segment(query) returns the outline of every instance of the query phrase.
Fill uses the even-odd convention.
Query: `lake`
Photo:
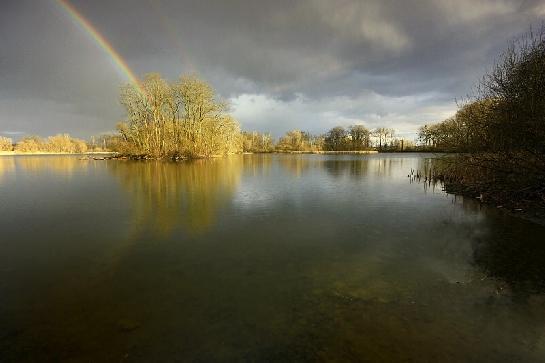
[[[218,159],[176,163],[147,161],[82,160],[77,156],[0,156],[0,361],[242,361],[259,362],[322,361],[532,362],[545,361],[545,228],[480,205],[477,200],[445,194],[439,186],[411,182],[407,176],[412,169],[422,169],[431,154],[404,154],[358,155],[240,155]]]

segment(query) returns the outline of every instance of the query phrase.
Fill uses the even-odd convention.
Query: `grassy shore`
[[[511,168],[506,163],[505,170],[499,170],[492,164],[478,164],[479,159],[475,159],[475,156],[463,155],[459,154],[458,156],[437,158],[433,159],[431,163],[415,174],[410,176],[425,183],[440,183],[447,193],[478,199],[481,203],[503,211],[515,216],[545,225],[545,185],[536,181],[536,176],[532,174],[530,168],[524,173],[517,172],[516,167],[522,166],[519,162],[514,162],[515,169]],[[490,155],[488,160],[493,160]]]
[[[493,188],[488,189],[484,188],[478,188],[474,186],[465,184],[458,181],[443,181],[444,189],[447,193],[478,199],[481,203],[490,207],[495,208],[515,217],[522,218],[541,225],[545,225],[545,201],[534,199],[527,199],[523,198],[509,190],[497,190]]]

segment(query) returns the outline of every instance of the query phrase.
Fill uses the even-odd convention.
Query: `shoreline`
[[[331,155],[338,154],[340,155],[345,154],[381,154],[404,153],[434,154],[448,154],[452,152],[448,152],[427,150],[373,150],[351,151],[284,151],[275,150],[271,151],[256,151],[242,152],[241,155],[264,154],[326,154],[324,155],[333,154]]]
[[[375,150],[353,151],[283,151],[275,150],[273,151],[268,151],[246,152],[242,152],[241,155],[264,154],[324,154],[328,155],[333,154],[331,155],[339,154],[337,155],[348,154],[375,154],[380,152]]]
[[[338,154],[336,155],[351,154],[374,154],[379,152],[375,150],[365,150],[363,151],[277,151],[274,153],[285,154],[318,154],[333,155]]]
[[[499,197],[485,190],[478,192],[468,187],[461,184],[443,182],[443,190],[447,193],[452,195],[475,199],[479,201],[481,205],[491,209],[495,209],[501,213],[516,218],[522,219],[536,224],[545,226],[545,203],[540,203],[536,201],[522,200],[518,200],[514,198],[503,197]],[[483,198],[483,192],[487,196]]]
[[[426,153],[433,154],[442,153],[444,152],[430,151],[407,150],[389,151],[368,150],[354,151],[281,151],[275,150],[273,151],[267,151],[245,152],[230,154],[229,155],[278,154],[306,154],[329,155],[356,155],[379,154],[404,153]],[[0,156],[29,156],[52,155],[117,155],[121,158],[126,158],[136,160],[146,159],[153,160],[167,160],[170,158],[155,158],[142,156],[140,155],[136,156],[122,155],[114,151],[99,151],[80,153],[56,152],[31,152],[9,151],[0,151]],[[215,158],[221,157],[223,155],[214,155],[206,157],[202,156],[192,158],[190,157],[180,157],[181,160],[192,159]]]
[[[0,151],[0,156],[17,156],[21,155],[25,156],[29,156],[52,155],[67,155],[65,156],[72,155],[76,156],[79,155],[109,155],[116,154],[116,152],[104,151],[99,151],[80,153],[57,152],[29,152],[9,151]]]

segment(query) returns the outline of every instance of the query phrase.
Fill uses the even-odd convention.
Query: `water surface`
[[[545,228],[481,206],[474,200],[445,194],[440,188],[409,182],[407,174],[425,163],[425,156],[416,154],[381,154],[365,156],[305,155],[249,155],[182,163],[117,161],[89,161],[70,156],[0,157],[0,361],[366,361],[443,361],[536,362],[545,360]]]

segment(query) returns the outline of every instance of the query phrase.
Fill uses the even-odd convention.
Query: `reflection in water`
[[[545,245],[542,238],[532,238],[531,236],[543,236],[543,227],[524,221],[516,220],[504,215],[499,215],[497,219],[488,221],[486,235],[476,238],[473,242],[475,264],[484,271],[489,278],[497,279],[506,285],[500,288],[509,288],[515,299],[526,299],[533,294],[545,292]],[[478,202],[470,201],[474,204]]]
[[[545,245],[540,238],[534,238],[542,234],[543,227],[526,221],[512,218],[497,210],[492,206],[486,205],[472,197],[452,196],[453,200],[468,213],[484,215],[494,215],[496,218],[488,218],[480,228],[484,231],[472,238],[473,261],[489,278],[498,280],[500,284],[496,293],[512,295],[514,299],[527,300],[532,294],[545,292]],[[433,180],[430,176],[434,174],[434,170],[441,167],[448,159],[440,158],[420,158],[416,169],[422,174],[421,182],[425,190],[433,189],[444,190],[444,185],[441,181]]]
[[[334,159],[330,160],[326,160],[323,162],[323,166],[328,173],[334,177],[340,177],[345,176],[356,177],[363,176],[367,174],[370,166],[375,168],[382,162],[379,160],[369,160],[367,157],[362,159],[342,160]]]
[[[316,161],[310,158],[306,155],[298,154],[294,154],[292,155],[281,155],[279,159],[280,165],[287,171],[292,175],[296,177],[300,177],[310,168],[312,164],[316,164]]]
[[[89,163],[94,163],[91,161],[84,161],[80,160],[75,156],[65,156],[41,155],[39,156],[0,156],[0,180],[9,173],[15,174],[18,169],[25,173],[31,173],[36,175],[46,171],[65,176],[71,176],[75,171],[84,172],[88,171]]]
[[[16,157],[18,167],[28,173],[38,174],[45,171],[49,171],[64,176],[71,176],[76,172],[87,172],[90,168],[96,166],[97,161],[91,160],[82,160],[77,156],[67,156],[45,155],[43,156],[26,156]]]
[[[5,175],[6,177],[8,173],[12,173],[15,169],[15,158],[11,156],[0,156],[0,183]]]
[[[294,155],[281,155],[278,160],[282,167],[294,176],[299,177],[314,168],[322,168],[326,170],[329,175],[340,178],[344,176],[357,177],[368,175],[376,177],[387,177],[392,176],[392,172],[399,173],[404,173],[404,168],[405,158],[383,156],[379,157],[375,155],[335,156],[311,155],[298,154]]]
[[[446,195],[440,188],[424,193],[420,184],[407,182],[407,174],[421,163],[422,155],[389,155],[363,156],[297,155],[248,155],[214,160],[177,163],[118,161],[89,162],[67,161],[68,172],[46,165],[52,159],[42,158],[43,166],[33,161],[6,163],[0,189],[1,229],[0,285],[0,361],[303,361],[491,361],[542,361],[545,354],[545,246],[541,242],[545,228],[499,214],[470,199]]]
[[[254,177],[263,176],[269,175],[273,161],[274,155],[272,154],[248,154],[243,156],[243,161],[244,169],[245,173]]]
[[[242,169],[242,159],[236,155],[227,159],[196,160],[189,162],[179,163],[154,161],[138,162],[129,162],[115,161],[108,163],[108,168],[119,180],[125,192],[129,196],[134,218],[134,234],[141,234],[145,230],[165,236],[171,233],[178,227],[183,227],[186,231],[194,233],[201,232],[213,225],[219,208],[229,201],[239,182]]]

